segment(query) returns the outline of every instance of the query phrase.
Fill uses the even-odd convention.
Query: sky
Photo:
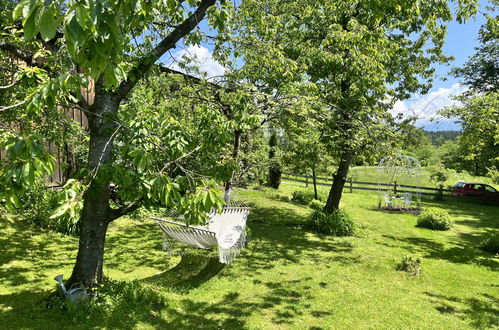
[[[463,24],[452,22],[448,23],[448,31],[444,48],[444,54],[448,56],[454,56],[455,60],[446,65],[436,65],[436,78],[432,87],[426,95],[412,95],[410,99],[402,101],[397,101],[392,111],[394,115],[400,113],[409,116],[418,115],[416,126],[432,131],[445,130],[459,130],[460,126],[455,119],[442,118],[437,112],[441,109],[456,103],[451,97],[464,91],[465,87],[460,85],[457,79],[449,75],[450,69],[454,66],[462,66],[474,52],[479,43],[477,39],[479,30],[486,20],[484,14],[480,13]],[[207,77],[213,77],[220,76],[225,72],[225,68],[214,60],[211,53],[211,47],[206,45],[181,47],[172,53],[172,57],[166,63],[173,69],[182,70],[177,63],[186,57],[193,58],[200,64],[201,70],[205,72]],[[481,7],[479,11],[483,11],[487,2],[480,1]]]
[[[437,115],[438,110],[456,103],[452,98],[453,95],[457,95],[465,90],[464,86],[459,85],[459,80],[449,75],[450,69],[454,66],[462,66],[475,51],[475,47],[479,46],[478,35],[480,27],[487,21],[483,14],[479,14],[462,25],[456,22],[448,23],[448,31],[444,48],[444,54],[448,56],[454,56],[455,60],[448,65],[436,65],[436,78],[433,86],[426,95],[414,95],[408,100],[397,102],[393,110],[394,113],[417,114],[419,118],[415,125],[431,131],[444,130],[459,130],[460,128],[455,119],[445,119]],[[486,3],[480,1],[482,9]]]

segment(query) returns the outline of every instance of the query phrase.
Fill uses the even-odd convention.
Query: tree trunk
[[[277,134],[273,130],[269,140],[269,163],[268,182],[268,186],[277,189],[279,188],[281,181],[282,170],[281,169],[281,165],[278,158],[276,154],[277,144]]]
[[[232,156],[233,160],[237,162],[238,154],[239,154],[240,144],[242,131],[240,130],[235,130],[234,133],[234,138]],[[224,200],[227,205],[230,201],[232,192],[233,178],[233,174],[230,179],[225,183],[225,187]]]
[[[313,188],[314,186],[314,197],[317,201],[318,199],[318,195],[317,191],[316,178],[315,168],[312,168]]]
[[[101,281],[103,274],[104,244],[108,225],[113,220],[109,203],[110,197],[110,181],[104,177],[99,178],[98,172],[100,167],[112,161],[112,153],[113,141],[117,126],[114,121],[105,119],[106,117],[113,118],[118,110],[120,100],[116,95],[103,92],[96,95],[95,104],[89,109],[93,114],[89,116],[90,141],[89,150],[89,166],[92,171],[92,180],[88,189],[84,195],[84,205],[80,220],[80,234],[78,255],[72,274],[69,280],[69,284],[82,282],[85,287],[90,288]]]
[[[349,148],[345,148],[342,152],[340,162],[337,170],[333,177],[333,183],[329,193],[327,201],[324,209],[326,213],[333,213],[334,211],[339,209],[339,204],[342,196],[342,192],[345,184],[349,169],[350,163],[353,157],[353,152]]]

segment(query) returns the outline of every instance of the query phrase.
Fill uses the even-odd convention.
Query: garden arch
[[[421,206],[421,189],[420,185],[421,173],[421,167],[419,161],[414,157],[399,153],[396,155],[390,155],[382,158],[377,167],[378,187],[378,206],[381,209],[396,210],[418,210]]]

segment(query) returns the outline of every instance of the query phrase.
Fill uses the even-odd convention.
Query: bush
[[[40,227],[47,228],[49,223],[49,219],[53,212],[58,207],[58,197],[56,192],[47,188],[42,182],[36,184],[30,189],[26,193],[21,200],[22,208],[18,211],[21,218],[33,225]]]
[[[314,211],[307,220],[307,227],[315,231],[316,232],[334,236],[354,236],[357,231],[357,227],[355,223],[349,214],[342,210],[337,210],[330,214],[325,213],[322,209]]]
[[[487,174],[486,176],[490,178],[494,183],[499,184],[499,170],[496,168],[498,167],[492,166],[494,167],[487,168]]]
[[[417,221],[417,226],[426,228],[434,230],[448,230],[453,226],[453,221],[450,217],[447,211],[441,209],[435,208],[428,208],[422,213],[418,216]]]
[[[316,201],[315,199],[310,202],[309,207],[313,209],[314,210],[320,211],[324,209],[324,202],[317,200]]]
[[[315,195],[313,190],[308,190],[304,189],[306,190],[298,190],[293,192],[291,200],[293,202],[302,205],[308,205],[315,199]],[[325,200],[325,196],[322,194],[318,192],[318,200],[322,201]]]
[[[408,255],[403,257],[400,263],[396,266],[396,270],[400,271],[404,271],[409,273],[415,276],[418,276],[421,272],[421,259],[417,256],[412,255]]]
[[[499,231],[496,231],[489,233],[485,238],[480,245],[480,248],[484,251],[489,252],[493,254],[499,255]]]
[[[50,218],[59,205],[60,199],[59,193],[46,187],[43,183],[38,183],[31,188],[23,197],[21,201],[23,206],[19,211],[21,218],[34,226],[47,229],[68,235],[75,236],[79,234],[79,217],[78,215],[71,217],[68,213],[56,218]]]
[[[292,202],[302,205],[309,205],[310,203],[314,198],[314,192],[309,190],[297,190],[299,191],[294,191],[291,198]]]

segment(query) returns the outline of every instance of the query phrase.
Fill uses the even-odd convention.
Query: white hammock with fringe
[[[239,254],[241,249],[245,247],[246,237],[245,231],[246,227],[246,222],[250,209],[249,207],[243,204],[236,204],[232,204],[224,207],[222,213],[214,211],[208,213],[209,219],[207,225],[203,227],[195,226],[190,226],[184,223],[153,217],[151,217],[162,230],[164,235],[164,240],[163,249],[165,249],[166,238],[174,239],[191,246],[204,249],[218,247],[219,261],[225,264],[230,264]]]

